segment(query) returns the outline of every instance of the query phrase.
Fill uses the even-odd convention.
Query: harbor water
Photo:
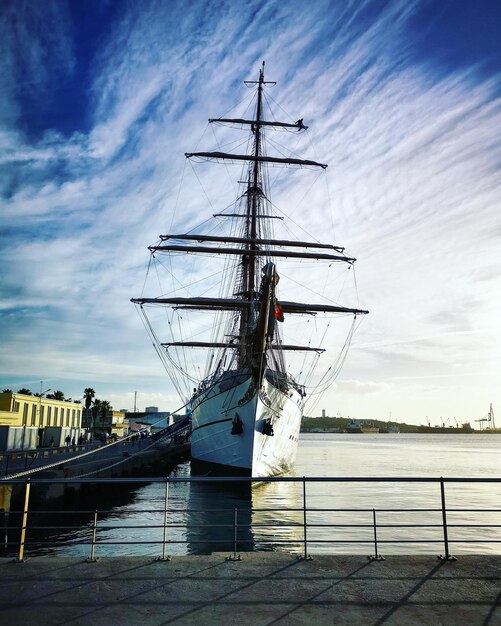
[[[306,484],[308,509],[308,549],[310,553],[347,554],[368,554],[373,552],[373,508],[377,512],[380,552],[388,554],[426,554],[443,552],[439,483],[382,482],[319,482]],[[238,521],[238,551],[281,550],[300,553],[303,549],[303,483],[299,482],[265,483],[255,486],[176,482],[169,485],[167,542],[169,555],[201,554],[232,549],[235,515]],[[306,477],[360,477],[501,478],[501,434],[301,434],[297,460],[289,476]],[[96,551],[99,556],[124,555],[159,555],[162,547],[165,486],[159,482],[121,488],[102,491],[96,508],[107,511],[100,515]],[[449,534],[452,554],[501,554],[501,526],[501,511],[501,483],[446,483]],[[32,554],[75,556],[88,556],[92,519],[83,515],[73,527],[47,536],[36,532],[29,548]],[[178,466],[171,475],[190,477],[190,462]],[[479,525],[463,529],[462,524]]]

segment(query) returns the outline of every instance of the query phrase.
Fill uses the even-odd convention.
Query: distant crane
[[[474,421],[480,424],[480,430],[483,430],[483,423],[489,421],[488,418],[482,418]]]
[[[475,421],[479,423],[480,423],[480,430],[483,430],[483,424],[486,422],[490,423],[489,424],[488,428],[490,431],[490,429],[494,430],[495,428],[494,412],[493,409],[492,404],[491,402],[488,414],[484,417]]]

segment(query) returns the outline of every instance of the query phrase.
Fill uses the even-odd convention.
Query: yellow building
[[[125,421],[126,413],[119,411],[108,410],[105,415],[99,413],[94,420],[94,432],[111,435],[115,435],[118,437],[122,437],[127,433],[125,432],[128,428],[128,422]]]
[[[128,428],[128,422],[125,421],[126,413],[119,411],[112,411],[112,434],[116,434],[118,437],[122,437],[126,434],[125,432]]]
[[[0,426],[27,427],[36,427],[41,428],[52,427],[60,427],[81,429],[82,421],[82,406],[78,403],[50,399],[16,393],[0,393]]]

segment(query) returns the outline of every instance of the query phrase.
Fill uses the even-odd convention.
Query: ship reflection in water
[[[300,546],[303,539],[303,512],[299,504],[301,500],[301,485],[293,482],[258,483],[251,487],[250,483],[235,483],[229,484],[201,482],[188,484],[188,506],[177,513],[171,509],[171,523],[186,525],[187,553],[192,554],[208,554],[212,552],[232,552],[235,548],[235,523],[236,525],[236,551],[270,550],[291,549],[295,546]]]
[[[255,542],[251,524],[252,520],[251,507],[252,499],[250,483],[234,483],[228,484],[204,482],[205,483],[188,483],[188,489],[187,508],[183,517],[186,528],[187,554],[209,554],[213,552],[232,552],[234,548],[235,526],[236,520],[236,548],[238,552],[255,550]],[[171,518],[173,521],[177,514],[172,513]]]
[[[299,548],[302,544],[303,538],[303,511],[301,507],[302,499],[302,484],[298,482],[272,482],[270,483],[259,483],[252,490],[252,500],[253,510],[252,523],[258,549],[278,550],[283,549],[291,550],[295,547]]]

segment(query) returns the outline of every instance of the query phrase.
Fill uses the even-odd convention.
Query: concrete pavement
[[[310,561],[302,561],[287,553],[255,552],[242,555],[242,561],[227,561],[224,554],[173,557],[170,562],[159,562],[147,557],[112,557],[89,563],[77,558],[35,557],[22,564],[0,558],[0,623],[12,625],[136,625],[145,626],[165,624],[208,626],[213,625],[333,625],[440,625],[501,626],[501,556],[462,556],[453,562],[443,562],[432,556],[388,556],[385,561],[371,562],[361,556],[316,556]]]

